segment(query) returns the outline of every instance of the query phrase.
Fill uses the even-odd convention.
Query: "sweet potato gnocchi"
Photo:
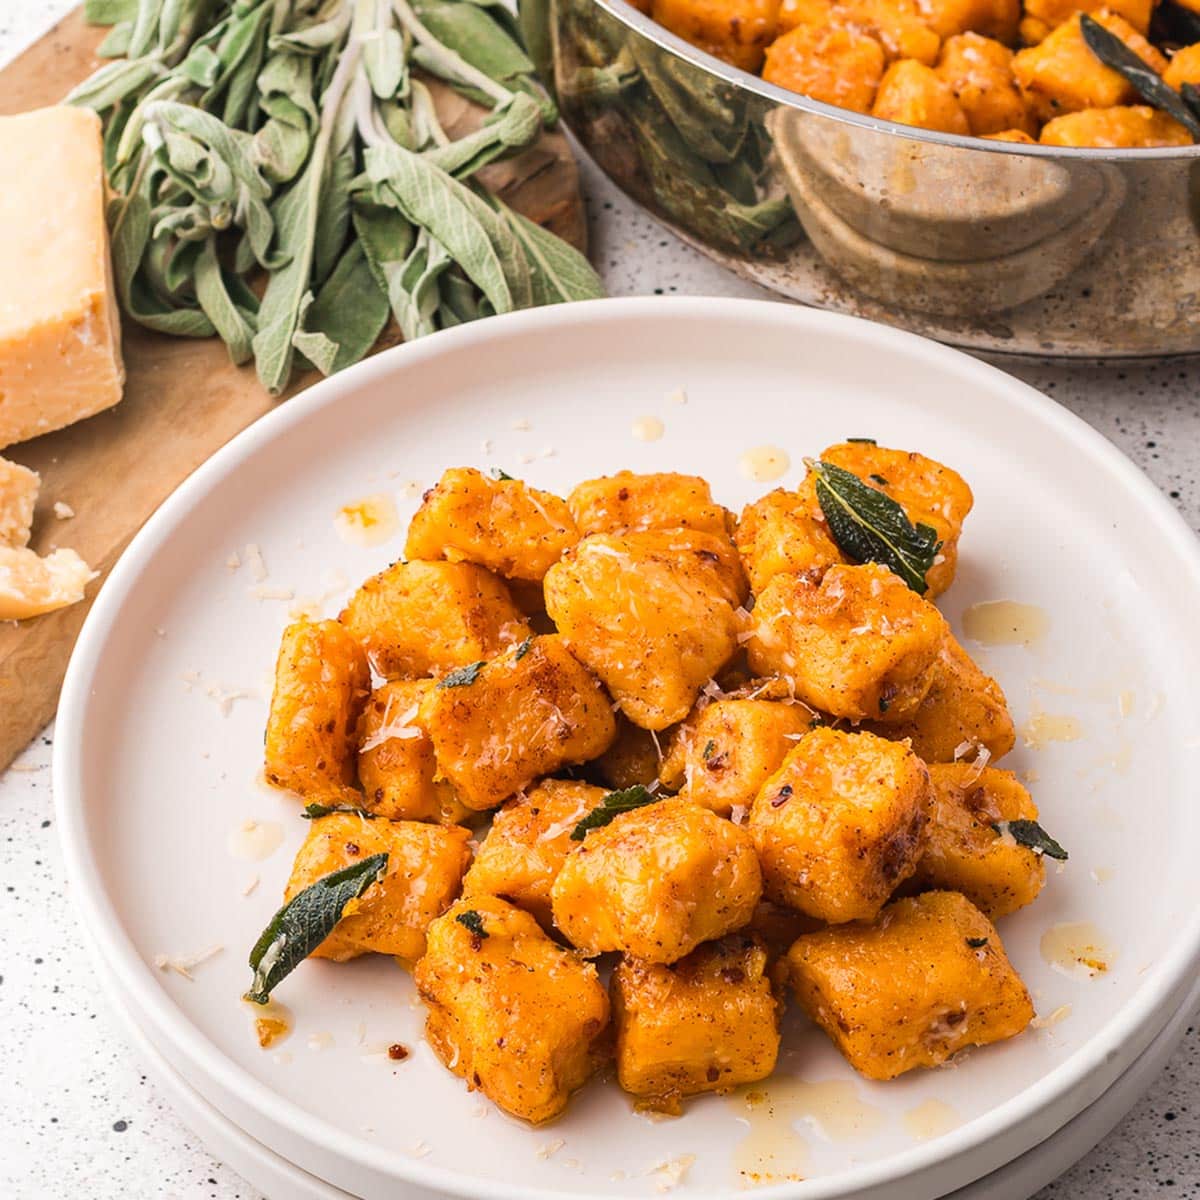
[[[284,630],[267,728],[264,778],[299,797],[311,822],[278,913],[253,950],[251,999],[262,1000],[304,956],[388,955],[414,974],[431,1047],[446,1067],[516,1118],[550,1121],[607,1061],[638,1106],[678,1113],[688,1097],[766,1079],[777,1068],[783,1008],[792,996],[862,1074],[880,1080],[1022,1032],[1034,1012],[993,922],[1034,901],[1046,882],[1045,857],[1065,858],[1018,777],[995,765],[1014,745],[1013,725],[1001,687],[971,660],[933,600],[951,586],[972,492],[956,471],[928,457],[859,439],[826,448],[793,490],[779,488],[732,516],[697,475],[621,472],[579,483],[566,498],[467,468],[450,470],[425,496],[408,532],[407,555],[362,584],[336,621],[300,621]],[[953,45],[938,77],[953,80],[1009,61],[978,43],[977,26],[1008,35],[1018,14],[1001,0],[951,0],[919,9]],[[918,30],[864,0],[895,64]],[[1010,98],[980,96],[975,119],[993,126]],[[799,31],[805,5],[784,5]],[[741,52],[760,43],[748,26]]]
[[[1192,144],[1200,109],[1184,84],[1195,84],[1187,64],[1196,62],[1200,42],[1185,44],[1196,28],[1167,16],[1152,22],[1161,0],[884,0],[784,0],[776,5],[757,0],[649,0],[649,15],[685,40],[725,61],[814,100],[918,128],[1003,141],[1100,148],[1160,147]],[[1102,27],[1096,45],[1085,39],[1081,19],[1085,15]],[[1139,79],[1120,43],[1145,64],[1149,81]],[[1105,30],[1117,40],[1104,47]]]

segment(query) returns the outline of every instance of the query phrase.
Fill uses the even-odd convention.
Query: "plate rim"
[[[468,1199],[485,1193],[497,1200],[578,1200],[583,1193],[504,1180],[484,1181],[423,1160],[406,1160],[391,1149],[362,1140],[299,1107],[226,1057],[161,989],[118,918],[86,835],[85,796],[77,752],[87,720],[92,679],[106,640],[118,619],[126,594],[176,526],[210,492],[263,446],[353,391],[404,371],[408,364],[468,353],[481,343],[564,326],[691,316],[710,320],[723,314],[758,323],[849,333],[868,345],[1001,385],[1020,414],[1048,427],[1089,453],[1147,507],[1157,531],[1174,551],[1180,576],[1200,596],[1200,540],[1162,492],[1117,447],[1084,420],[1002,369],[916,334],[846,315],[759,299],[653,296],[602,299],[507,314],[389,349],[303,391],[258,419],[188,476],[145,523],[115,563],[88,614],[71,657],[61,693],[52,760],[56,823],[73,903],[121,987],[129,992],[168,1043],[247,1107],[336,1158],[359,1163],[379,1173]],[[1157,1034],[1163,1008],[1200,964],[1200,909],[1130,997],[1097,1034],[1030,1087],[943,1137],[833,1175],[755,1188],[763,1200],[825,1200],[898,1182],[975,1152],[1057,1106],[1103,1068],[1110,1067]],[[1082,1109],[1072,1108],[1055,1128]]]

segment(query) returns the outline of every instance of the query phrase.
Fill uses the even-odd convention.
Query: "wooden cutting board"
[[[81,604],[28,621],[0,626],[0,770],[8,764],[52,717],[70,653],[91,602],[113,563],[131,538],[167,495],[202,462],[276,403],[259,386],[252,368],[234,368],[220,342],[164,338],[125,321],[123,343],[128,376],[124,399],[116,408],[69,428],[3,451],[4,456],[39,471],[43,480],[32,543],[43,554],[58,544],[74,547],[100,574]],[[575,163],[565,137],[556,131],[510,162],[494,164],[479,175],[483,182],[517,209],[585,250],[586,228]],[[98,65],[94,52],[105,31],[87,26],[77,11],[66,18],[0,73],[0,114],[11,114],[55,103]],[[484,112],[443,87],[433,83],[441,120],[453,136],[478,124]],[[52,512],[59,500],[77,515],[61,521]],[[291,394],[316,381],[310,376],[296,379]],[[400,340],[394,329],[381,338],[380,348]]]

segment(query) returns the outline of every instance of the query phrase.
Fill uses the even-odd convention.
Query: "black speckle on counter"
[[[126,1132],[129,1127],[128,1122],[123,1119],[119,1119],[112,1124],[113,1131],[120,1133]]]

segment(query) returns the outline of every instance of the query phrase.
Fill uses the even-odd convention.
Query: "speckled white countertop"
[[[180,1200],[258,1200],[255,1191],[204,1151],[143,1074],[136,1056],[127,1049],[98,991],[65,890],[52,814],[50,769],[51,728],[0,781],[0,1187],[0,1195],[11,1200],[117,1200],[168,1197]],[[1165,362],[1156,366],[1099,368],[1021,365],[1012,371],[1076,412],[1116,443],[1171,497],[1194,528],[1200,528],[1200,363]],[[1200,1196],[1200,1031],[1193,1025],[1172,1062],[1139,1105],[1098,1148],[1040,1195],[1039,1200],[1128,1200],[1149,1195]],[[585,173],[595,259],[613,295],[669,293],[764,296],[679,244],[590,171]],[[5,62],[73,6],[73,0],[0,0],[0,63]]]

